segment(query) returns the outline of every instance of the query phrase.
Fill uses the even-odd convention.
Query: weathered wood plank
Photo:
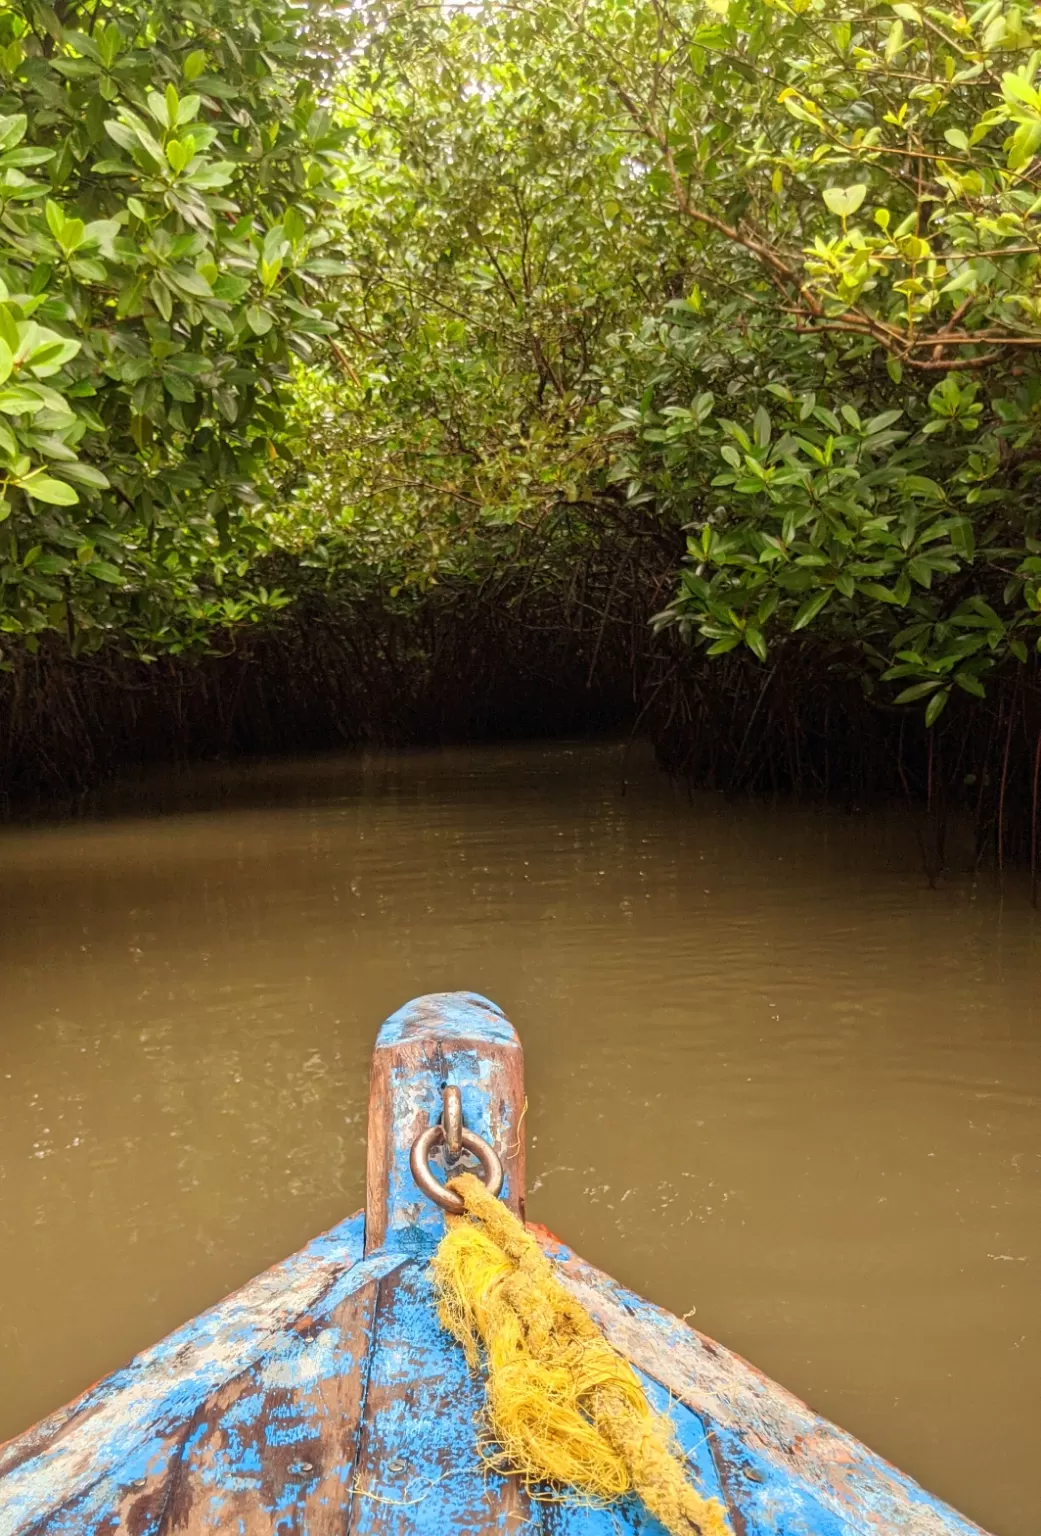
[[[366,1253],[385,1246],[415,1252],[436,1242],[444,1232],[443,1212],[416,1189],[409,1166],[409,1153],[418,1132],[440,1119],[442,1089],[447,1083],[460,1086],[464,1124],[491,1144],[502,1159],[506,1175],[502,1198],[519,1215],[524,1216],[523,1059],[520,1044],[511,1025],[495,1005],[473,993],[446,993],[419,997],[390,1017],[381,1029],[373,1056],[370,1086],[368,1136]]]
[[[980,1528],[937,1498],[736,1355],[585,1263],[544,1229],[533,1228],[547,1253],[556,1261],[562,1279],[603,1328],[608,1339],[642,1371],[657,1380],[710,1427],[715,1458],[730,1505],[741,1505],[749,1533],[856,1532],[858,1536],[980,1536]]]
[[[220,1386],[252,1365],[294,1321],[322,1304],[335,1305],[365,1283],[379,1278],[400,1262],[393,1254],[361,1262],[363,1220],[357,1217],[326,1234],[182,1328],[83,1395],[66,1414],[52,1416],[53,1434],[43,1441],[31,1432],[7,1446],[8,1470],[0,1479],[0,1536],[20,1536],[42,1523],[47,1531],[75,1531],[83,1536],[110,1530],[115,1513],[128,1514],[126,1495],[144,1493],[150,1508],[183,1441],[183,1433],[199,1407]],[[146,1536],[147,1520],[142,1506],[144,1525],[135,1536]],[[26,1443],[31,1454],[21,1460],[18,1453]]]
[[[499,1476],[487,1469],[478,1450],[484,1395],[483,1382],[469,1373],[461,1348],[438,1325],[426,1258],[411,1262],[380,1282],[363,1424],[355,1480],[350,1536],[479,1536],[483,1533],[537,1533],[540,1520],[516,1480]]]
[[[523,1064],[515,1033],[498,1008],[471,993],[417,998],[383,1025],[373,1062],[368,1170],[369,1213],[324,1235],[0,1451],[0,1536],[214,1536],[470,1536],[526,1530],[553,1536],[664,1536],[660,1527],[634,1499],[599,1510],[565,1494],[553,1503],[531,1502],[516,1479],[495,1475],[481,1458],[484,1382],[469,1374],[461,1349],[439,1326],[426,1261],[443,1231],[442,1212],[416,1189],[407,1163],[413,1139],[440,1114],[443,1085],[460,1087],[465,1123],[493,1144],[506,1165],[506,1203],[524,1215]],[[725,1499],[735,1536],[979,1536],[977,1528],[733,1354],[603,1275],[539,1232],[564,1281],[643,1376],[649,1392],[673,1419],[692,1477],[703,1494]]]
[[[263,1358],[215,1393],[196,1411],[159,1526],[159,1536],[210,1536],[219,1531],[236,1531],[242,1536],[337,1536],[345,1529],[350,1508],[367,1365],[367,1355],[378,1281],[373,1279],[328,1309],[300,1318]]]

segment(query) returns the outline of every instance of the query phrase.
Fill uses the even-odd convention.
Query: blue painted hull
[[[599,1509],[559,1490],[548,1503],[489,1469],[480,1449],[483,1388],[437,1320],[427,1263],[443,1227],[435,1207],[419,1202],[396,1153],[414,1134],[416,1096],[436,1094],[443,1076],[467,1073],[466,1122],[484,1134],[502,1134],[480,1047],[482,1031],[500,1028],[484,999],[423,999],[425,1028],[432,1003],[440,1041],[427,1083],[414,1060],[388,1089],[411,1097],[392,1106],[391,1151],[384,1160],[387,1198],[379,1245],[366,1251],[366,1219],[353,1217],[192,1322],[0,1451],[0,1536],[58,1533],[96,1536],[125,1529],[132,1536],[229,1531],[245,1536],[342,1533],[435,1536],[528,1529],[560,1536],[663,1536],[662,1528],[633,1498]],[[978,1536],[979,1529],[722,1347],[613,1282],[540,1231],[543,1247],[615,1346],[635,1364],[653,1401],[672,1418],[693,1482],[726,1506],[736,1536]],[[380,1036],[387,1049],[400,1049],[401,1015]],[[374,1219],[370,1160],[370,1239]]]

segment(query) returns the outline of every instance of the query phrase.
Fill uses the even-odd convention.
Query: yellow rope
[[[472,1175],[464,1174],[448,1184],[465,1201],[465,1215],[447,1218],[448,1229],[433,1260],[433,1274],[440,1296],[440,1319],[461,1344],[473,1370],[486,1358],[489,1425],[500,1448],[499,1464],[522,1474],[526,1482],[570,1486],[593,1498],[609,1502],[634,1489],[651,1513],[675,1536],[730,1536],[720,1502],[702,1498],[688,1481],[682,1461],[676,1456],[671,1422],[653,1411],[632,1368],[609,1344],[588,1314],[559,1281],[549,1260],[515,1216]]]

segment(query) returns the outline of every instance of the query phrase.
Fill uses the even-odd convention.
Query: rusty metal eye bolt
[[[500,1158],[490,1144],[462,1124],[458,1089],[446,1088],[444,1092],[444,1105],[442,1122],[432,1124],[415,1139],[410,1154],[410,1167],[414,1181],[423,1193],[450,1214],[461,1215],[465,1208],[461,1198],[437,1179],[430,1168],[430,1154],[437,1145],[444,1143],[451,1162],[464,1150],[469,1151],[480,1162],[484,1185],[493,1196],[499,1196],[504,1180],[504,1172]]]

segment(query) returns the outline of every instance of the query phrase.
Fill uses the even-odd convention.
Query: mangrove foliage
[[[21,0],[0,12],[0,613],[8,722],[1,755],[28,774],[41,738],[54,762],[101,761],[118,701],[149,695],[150,729],[169,701],[209,726],[184,748],[219,750],[503,729],[513,696],[547,699],[544,724],[621,723],[649,732],[673,766],[723,786],[905,795],[973,811],[980,848],[1035,853],[1041,732],[1041,541],[1036,480],[1041,460],[1041,19],[1003,0],[948,9],[884,0],[639,0],[309,7],[280,0],[172,0],[143,12],[111,0],[58,8]],[[132,703],[123,756],[148,737]]]

